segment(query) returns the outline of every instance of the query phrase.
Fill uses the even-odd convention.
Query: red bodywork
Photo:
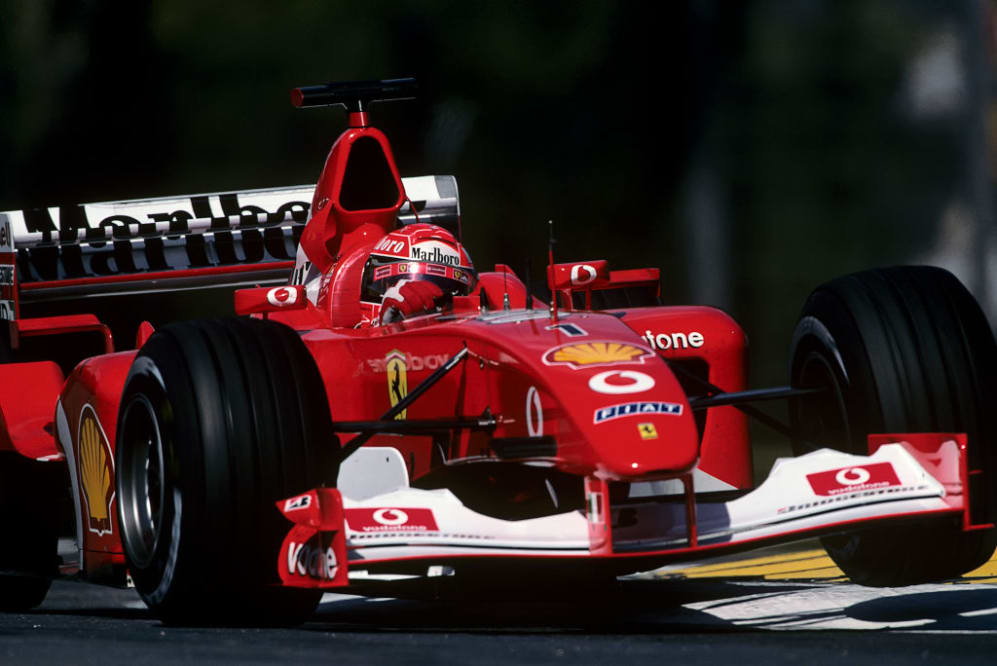
[[[598,313],[564,313],[559,322],[585,332],[585,336],[571,336],[553,325],[543,310],[539,318],[502,324],[500,311],[491,322],[487,315],[479,318],[476,310],[464,314],[420,317],[389,327],[357,330],[313,330],[304,335],[326,383],[333,419],[345,421],[371,420],[392,407],[385,367],[387,356],[396,350],[405,354],[408,387],[413,387],[466,344],[475,362],[465,363],[408,410],[407,419],[476,417],[488,408],[499,420],[493,437],[555,436],[558,466],[572,473],[615,480],[676,475],[696,463],[700,448],[696,425],[679,382],[648,344],[629,327],[627,317]],[[651,311],[634,313],[641,325],[672,333],[673,327],[710,331],[726,329],[725,337],[740,337],[740,348],[724,339],[717,356],[722,359],[743,353],[743,336],[723,313],[692,307],[682,315],[654,325]],[[703,446],[718,463],[715,470],[706,470],[741,488],[750,483],[749,465],[736,470],[735,465],[747,461],[746,439],[735,438]],[[676,412],[612,417],[597,422],[596,410],[635,402],[652,402],[678,405]],[[488,452],[487,443],[467,434],[455,443],[450,458],[463,458]],[[527,421],[527,395],[533,386],[539,395],[542,425],[531,433]],[[744,422],[735,412],[710,419],[710,432],[729,433]],[[652,446],[638,431],[638,423],[651,423],[659,434]],[[723,384],[743,380],[743,373],[715,373],[712,378]],[[559,350],[566,356],[577,349],[580,362],[550,360]],[[623,349],[615,353],[629,360],[598,355],[613,344]],[[424,464],[417,455],[416,466]]]

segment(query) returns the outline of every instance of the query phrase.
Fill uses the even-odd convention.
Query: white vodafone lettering
[[[437,369],[444,364],[449,359],[449,355],[443,354],[420,356],[414,356],[410,354],[406,354],[407,369],[410,371],[431,370]],[[367,364],[373,372],[385,372],[387,362],[383,359],[367,359]]]
[[[386,508],[375,511],[372,516],[375,521],[383,525],[393,526],[402,525],[408,522],[409,518],[405,512],[399,509]]]
[[[870,472],[863,468],[852,468],[842,469],[836,474],[835,479],[840,485],[858,485],[868,482],[870,478]]]
[[[570,278],[571,284],[575,286],[583,286],[596,280],[597,276],[597,272],[595,268],[586,264],[579,264],[571,267]]]
[[[526,416],[527,432],[530,437],[541,437],[543,434],[543,415],[540,397],[536,387],[531,386],[527,392],[526,399]]]
[[[268,304],[278,307],[288,306],[294,304],[297,300],[298,290],[288,287],[277,287],[268,291],[266,296]]]
[[[307,571],[309,576],[314,577],[319,577],[319,560],[321,556],[321,552],[317,550],[309,548],[308,550],[307,565]]]
[[[326,550],[325,555],[325,577],[330,580],[335,579],[338,568],[338,562],[333,547],[329,546]]]
[[[649,390],[655,386],[655,381],[651,376],[641,372],[629,370],[608,370],[597,374],[591,377],[588,384],[590,389],[598,393],[612,395],[618,395],[642,392]],[[630,383],[618,384],[609,382],[610,378],[624,380]]]
[[[676,349],[701,348],[705,343],[705,338],[703,334],[697,331],[692,331],[688,333],[680,332],[656,334],[647,329],[643,337],[647,340],[651,347],[660,350]]]
[[[305,543],[300,543],[291,542],[289,546],[287,564],[289,573],[296,575],[329,580],[334,579],[338,568],[338,563],[332,545],[323,552],[320,548],[312,547]]]
[[[292,573],[296,573],[296,568],[298,564],[299,558],[306,544],[297,544],[291,541],[288,551],[288,559],[287,563],[288,571]]]

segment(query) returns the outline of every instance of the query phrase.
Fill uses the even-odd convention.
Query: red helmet
[[[430,224],[419,223],[406,226],[388,234],[374,245],[364,270],[361,288],[361,302],[379,305],[386,291],[402,280],[431,281],[438,285],[446,295],[468,295],[475,285],[476,277],[471,260],[466,251],[451,233],[444,229]]]

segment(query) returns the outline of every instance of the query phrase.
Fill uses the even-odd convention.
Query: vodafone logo
[[[298,290],[292,287],[277,287],[268,291],[266,295],[266,299],[269,304],[276,307],[282,307],[291,305],[297,302]]]
[[[891,463],[886,462],[849,467],[825,471],[807,475],[807,479],[815,494],[825,496],[834,496],[872,490],[884,489],[902,485]]]
[[[871,476],[870,472],[865,469],[860,467],[843,469],[836,474],[835,479],[840,484],[849,486],[867,483]]]
[[[610,273],[607,260],[594,260],[567,264],[556,264],[551,271],[555,288],[601,288],[609,285],[610,279]]]
[[[438,532],[439,530],[432,510],[424,508],[410,508],[385,507],[381,508],[357,508],[345,509],[346,521],[350,530],[365,533],[401,533]]]
[[[544,424],[543,423],[543,411],[539,393],[535,386],[531,386],[527,391],[526,400],[526,422],[528,435],[531,437],[539,437],[543,435]]]
[[[655,381],[649,374],[630,370],[608,370],[592,376],[588,383],[590,389],[600,394],[619,395],[643,392],[649,390],[655,386]]]
[[[596,280],[597,276],[597,271],[593,266],[585,264],[571,266],[570,277],[570,281],[573,286],[583,286]]]
[[[389,526],[394,526],[403,525],[408,522],[409,518],[405,512],[399,509],[379,509],[373,513],[372,517],[374,521],[382,525]]]

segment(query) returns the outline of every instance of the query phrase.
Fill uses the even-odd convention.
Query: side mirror
[[[550,286],[556,290],[566,289],[577,290],[606,288],[610,283],[610,273],[607,260],[590,261],[556,264],[548,268],[548,277]]]
[[[237,315],[274,312],[286,310],[300,310],[306,308],[307,300],[304,287],[300,285],[275,287],[260,287],[236,290],[234,297],[234,308]]]

